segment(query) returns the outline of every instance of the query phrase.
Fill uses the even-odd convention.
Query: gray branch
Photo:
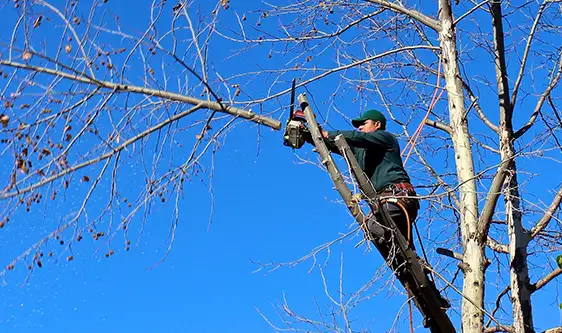
[[[408,9],[398,4],[389,1],[383,0],[365,0],[365,1],[376,4],[380,5],[380,6],[402,14],[404,14],[418,21],[437,32],[441,31],[441,27],[438,21],[419,12],[414,10]]]
[[[448,133],[449,134],[451,134],[452,130],[451,126],[442,122],[437,121],[429,119],[427,119],[424,123],[430,126],[444,131]]]
[[[353,198],[353,194],[345,182],[343,176],[334,161],[324,141],[323,137],[312,110],[308,102],[305,94],[300,94],[298,97],[298,101],[304,113],[308,123],[311,136],[321,158],[321,162],[326,168],[335,186],[346,205],[358,223],[364,228],[365,228],[366,217],[356,201]]]
[[[518,130],[514,134],[514,138],[516,139],[520,137],[528,131],[533,125],[545,101],[550,95],[551,91],[555,88],[559,81],[562,73],[562,53],[559,59],[559,65],[556,74],[540,97],[530,118],[528,122]]]
[[[546,330],[541,333],[562,333],[562,325],[561,327],[557,327]]]
[[[277,130],[281,129],[281,121],[265,116],[259,115],[251,111],[246,110],[234,107],[221,103],[203,100],[173,92],[131,85],[123,85],[107,81],[103,81],[76,74],[72,74],[61,71],[48,68],[19,63],[7,60],[0,60],[0,65],[29,70],[38,73],[43,73],[68,79],[73,81],[86,83],[113,90],[140,94],[158,97],[178,102],[182,102],[203,108],[225,113],[252,121],[257,123],[262,124]]]
[[[502,192],[502,185],[504,182],[507,175],[510,159],[502,161],[494,177],[491,185],[488,191],[486,202],[479,219],[479,235],[483,242],[485,240],[488,234],[489,226],[494,214],[498,200]]]
[[[548,225],[554,214],[559,207],[561,203],[562,199],[562,186],[553,199],[552,203],[551,203],[546,211],[542,217],[537,223],[536,225],[531,228],[530,234],[531,238],[535,237],[538,234]]]
[[[557,277],[562,274],[562,268],[557,268],[544,277],[540,279],[540,280],[533,284],[532,284],[530,288],[532,292],[534,292],[540,289]]]

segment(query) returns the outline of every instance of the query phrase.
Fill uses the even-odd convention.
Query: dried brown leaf
[[[42,15],[41,15],[34,21],[33,28],[35,28],[39,27],[42,21]]]
[[[8,115],[4,114],[3,114],[1,115],[0,116],[0,122],[3,128],[6,128],[8,125],[10,118]]]
[[[25,51],[22,56],[22,58],[26,61],[31,59],[32,57],[32,53],[29,51]]]

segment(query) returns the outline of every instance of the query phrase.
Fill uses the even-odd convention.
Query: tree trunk
[[[504,182],[503,190],[507,228],[509,237],[510,273],[510,281],[514,332],[534,333],[530,297],[529,281],[526,249],[529,239],[529,235],[522,225],[516,164],[514,158],[515,154],[512,118],[513,118],[513,106],[511,102],[505,55],[504,35],[501,2],[493,2],[491,9],[494,38],[494,49],[500,120],[499,132],[500,140],[500,153],[502,161],[508,161],[508,174]]]
[[[510,270],[510,282],[513,317],[513,326],[515,332],[534,333],[531,300],[530,282],[528,273],[527,256],[527,246],[529,238],[528,232],[523,228],[522,224],[518,186],[515,162],[511,162],[509,168],[509,174],[506,180],[503,192],[504,196],[505,209],[509,240]],[[502,147],[502,158],[513,153],[513,145],[510,144],[506,147]]]
[[[464,249],[464,264],[466,265],[463,290],[465,297],[462,302],[462,332],[467,333],[481,333],[483,329],[483,305],[484,297],[485,245],[478,233],[478,209],[476,193],[476,186],[472,154],[467,122],[462,83],[460,79],[460,72],[458,64],[456,38],[450,4],[448,0],[439,0],[439,20],[442,28],[439,35],[441,48],[444,74],[448,96],[448,105],[450,118],[451,134],[455,152],[457,173],[460,186],[460,203],[462,240]]]

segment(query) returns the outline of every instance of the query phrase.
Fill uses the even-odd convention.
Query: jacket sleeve
[[[323,140],[328,150],[334,153],[339,154],[341,155],[339,150],[337,146],[335,144],[334,138],[323,138]],[[310,132],[306,130],[303,134],[305,142],[310,143],[308,144],[314,145],[314,141],[313,140]]]
[[[339,155],[341,155],[339,148],[337,147],[335,143],[334,138],[330,137],[328,138],[324,138],[324,142],[326,145],[326,146],[330,151]]]
[[[388,138],[385,135],[378,131],[369,133],[365,133],[357,131],[352,130],[350,131],[329,131],[328,133],[329,139],[334,139],[338,135],[342,134],[346,140],[350,147],[360,148],[364,148],[387,149],[392,148],[392,145]]]

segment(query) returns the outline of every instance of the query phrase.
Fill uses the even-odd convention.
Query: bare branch
[[[515,332],[512,326],[494,326],[492,327],[488,327],[482,332],[487,333],[507,332],[510,333]]]
[[[549,0],[545,0],[541,5],[536,15],[535,19],[528,36],[526,45],[521,63],[520,70],[514,85],[511,101],[511,105],[515,105],[520,85],[522,81],[524,75],[525,67],[527,63],[527,58],[532,45],[533,38],[537,28],[540,19],[543,13],[546,8],[547,4],[552,2]]]
[[[300,83],[296,84],[296,88],[301,87],[337,72],[344,71],[366,63],[402,52],[416,50],[420,49],[429,50],[439,50],[439,47],[427,45],[415,45],[413,46],[407,46],[398,48],[381,53],[344,65],[331,69],[311,78]],[[261,103],[273,99],[290,92],[291,88],[289,88],[278,93],[272,95],[265,98],[253,101],[255,103]]]
[[[495,306],[494,310],[492,311],[492,315],[496,315],[494,314],[499,310],[500,306],[502,297],[508,293],[510,289],[510,285],[508,285],[498,295],[496,299]],[[490,319],[487,324],[488,327],[490,325],[492,321]]]
[[[533,238],[543,230],[549,223],[552,217],[556,211],[559,207],[562,200],[562,186],[554,197],[552,202],[547,209],[542,217],[537,223],[536,225],[531,228],[530,233],[530,237]]]
[[[130,85],[122,85],[107,81],[96,80],[81,76],[43,67],[34,66],[7,60],[0,60],[0,65],[2,65],[29,70],[36,72],[48,74],[65,78],[71,80],[90,84],[114,90],[141,94],[163,98],[174,101],[183,102],[212,110],[226,113],[238,117],[250,120],[257,123],[262,124],[277,130],[281,129],[281,122],[275,119],[266,116],[262,116],[250,111],[230,106],[215,102],[202,100],[193,97],[171,92],[143,87]]]
[[[491,249],[497,252],[502,253],[509,253],[508,246],[504,244],[501,244],[494,239],[489,236],[487,238],[486,245]]]
[[[102,155],[84,162],[65,169],[57,174],[47,177],[36,183],[22,189],[18,189],[15,191],[6,193],[4,192],[0,193],[0,200],[6,199],[29,192],[37,188],[52,182],[62,177],[75,171],[109,158],[113,156],[137,141],[162,128],[200,109],[202,107],[198,105],[190,109],[175,115],[146,130],[127,140],[117,147]]]
[[[274,38],[250,39],[244,38],[243,40],[230,37],[216,30],[217,35],[221,36],[229,40],[238,42],[251,43],[263,43],[294,42],[298,42],[316,40],[323,40],[333,38],[341,35],[353,27],[357,26],[364,21],[369,19],[382,13],[386,9],[381,9],[383,10],[376,11],[362,17],[333,32],[327,34],[307,36],[294,36],[288,35],[284,38]]]
[[[389,1],[383,0],[364,0],[371,3],[377,4],[385,8],[387,8],[393,11],[407,15],[434,30],[438,32],[442,29],[438,21],[423,14],[419,12],[414,10],[408,9],[398,4]]]
[[[488,235],[488,230],[496,208],[497,202],[502,192],[502,186],[508,173],[507,169],[510,163],[511,159],[509,160],[505,160],[501,162],[497,172],[494,176],[493,180],[488,192],[485,205],[479,218],[479,237],[484,241]]]
[[[542,278],[538,281],[530,286],[531,292],[534,292],[540,289],[546,285],[551,281],[557,277],[562,274],[562,268],[557,268],[544,277]]]
[[[493,123],[487,118],[482,109],[478,103],[478,99],[473,92],[468,84],[465,80],[462,80],[464,89],[467,93],[473,105],[477,112],[478,117],[492,130],[498,134],[499,130],[498,126]]]
[[[562,325],[561,327],[557,327],[549,329],[548,329],[541,333],[562,333]]]
[[[545,90],[541,95],[533,112],[528,122],[518,130],[514,134],[514,138],[516,139],[520,137],[530,129],[533,125],[541,109],[544,102],[550,95],[551,91],[555,88],[559,81],[562,73],[562,54],[559,54],[558,64],[558,69],[555,76],[554,76]]]
[[[84,59],[85,64],[89,71],[92,78],[95,78],[95,74],[92,67],[92,63],[84,49],[84,44],[77,34],[75,29],[65,16],[56,8],[50,4],[42,0],[36,1],[41,5],[46,7],[50,9],[54,12],[64,21],[66,26],[71,32],[76,40],[81,52]]]
[[[444,131],[448,133],[449,134],[451,134],[452,129],[450,125],[437,121],[429,119],[427,119],[426,121],[425,119],[425,124]]]
[[[480,3],[476,5],[464,14],[459,17],[454,21],[454,25],[457,25],[458,23],[459,22],[466,17],[481,7],[486,4],[489,3],[489,0],[485,0]]]

